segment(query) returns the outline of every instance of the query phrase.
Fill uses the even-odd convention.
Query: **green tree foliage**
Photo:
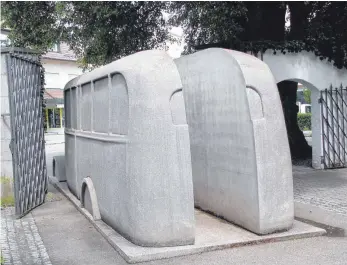
[[[263,52],[268,49],[285,53],[288,52],[311,51],[322,59],[326,58],[334,63],[338,68],[347,67],[347,2],[343,1],[337,2],[310,2],[306,1],[296,2],[257,2],[171,2],[170,11],[174,14],[170,21],[174,25],[183,25],[187,45],[184,51],[188,53],[198,49],[210,47],[219,47],[230,48],[243,51]],[[285,27],[287,8],[289,13],[290,28]]]
[[[183,27],[186,44],[185,52],[190,53],[198,48],[217,47],[231,48],[242,51],[251,51],[256,52],[271,49],[278,52],[288,52],[311,51],[321,58],[331,60],[338,68],[347,67],[347,1],[325,2],[306,1],[270,2],[263,1],[227,2],[209,2],[205,1],[195,2],[134,2],[90,1],[76,2],[72,1],[64,2],[45,1],[37,2],[11,2],[2,2],[2,8],[1,12],[4,25],[12,29],[10,37],[14,45],[34,47],[46,51],[58,40],[67,42],[81,60],[84,66],[91,65],[98,66],[137,51],[162,47],[168,38],[167,25],[162,12],[166,11],[172,15],[169,21],[170,25]],[[287,9],[289,13],[290,28],[285,27]]]
[[[185,35],[186,48],[185,52],[189,53],[193,52],[196,45],[204,43],[220,43],[226,41],[234,40],[236,36],[242,34],[247,12],[246,6],[241,2],[213,2],[208,1],[200,2],[188,2],[172,2],[169,7],[169,11],[172,15],[169,21],[170,24],[174,26],[180,26],[183,28]]]
[[[137,51],[162,47],[167,39],[168,32],[162,10],[166,8],[167,2],[134,2],[110,1],[56,2],[52,1],[32,2],[11,2],[3,2],[1,12],[4,22],[3,27],[11,28],[10,38],[15,46],[38,48],[44,52],[50,49],[56,41],[66,41],[76,54],[84,67],[91,65],[96,66],[105,64],[123,56],[128,55]]]
[[[311,104],[311,90],[306,88],[304,89],[303,90],[303,95],[304,99],[307,104]]]
[[[335,63],[339,68],[343,67],[347,68],[347,1],[337,1],[335,2],[312,2],[312,10],[309,16],[309,27],[307,31],[307,38],[310,43],[315,43],[319,51],[322,51],[322,56],[327,57]]]

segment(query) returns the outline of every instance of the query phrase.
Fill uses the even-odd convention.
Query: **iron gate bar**
[[[347,136],[345,130],[345,123],[347,120],[347,116],[344,112],[347,108],[347,104],[344,98],[344,91],[347,91],[347,87],[345,90],[341,85],[340,90],[337,88],[333,90],[333,88],[327,89],[321,92],[319,103],[321,103],[322,128],[323,138],[323,157],[322,161],[324,165],[324,168],[330,168],[345,167],[347,166],[346,161],[347,154],[346,145],[346,140]],[[326,95],[324,99],[323,93]],[[339,106],[341,101],[341,107]]]
[[[343,113],[339,107],[337,102],[334,100],[333,101],[337,107],[337,110],[341,111]],[[347,103],[343,103],[345,102],[343,100],[342,102],[342,106],[345,104],[346,104],[347,107]],[[347,121],[347,117],[342,116],[344,117],[342,118],[346,121]]]
[[[338,102],[335,102],[336,110],[337,108],[336,113],[336,115],[338,123],[338,126],[340,126],[339,123],[339,118],[338,113],[339,115],[339,109]],[[340,131],[338,128],[337,135],[338,142],[339,144],[340,137]],[[340,152],[341,150],[340,145],[338,145],[338,150],[339,156],[340,158]],[[335,91],[335,96],[337,99],[337,88]],[[342,161],[341,162],[342,164]]]
[[[333,163],[335,162],[332,162],[336,160],[335,154],[338,155],[338,154],[335,147],[329,140],[328,138],[328,143],[327,141],[328,147],[328,154],[332,153],[330,152],[330,148],[329,147],[331,147],[333,152],[333,157],[334,155],[333,159],[335,160],[331,160],[330,158],[330,154],[329,156],[329,160]],[[328,121],[328,119],[324,118],[326,121],[326,123],[328,127],[328,135],[329,135],[331,130],[333,138],[334,140],[336,137],[336,135],[334,131],[333,132],[333,127],[331,127]],[[342,160],[340,156],[339,157],[339,163],[342,163]],[[325,138],[327,138],[326,135]],[[340,144],[339,147],[341,147]]]
[[[342,100],[342,113],[344,113],[343,108],[344,104],[343,93],[343,88],[341,84],[340,91],[341,89],[341,94],[340,96]],[[345,122],[343,118],[342,123],[342,131],[344,134],[345,130],[345,125],[344,127]],[[343,150],[346,150],[346,146],[345,143],[346,139],[345,138],[347,137],[344,137],[343,140]],[[344,164],[346,164],[346,156],[344,156]]]
[[[328,114],[332,115],[332,112],[329,110],[327,111],[330,113],[327,113],[327,116],[324,117],[327,118]],[[347,137],[347,134],[343,131],[342,131],[345,137],[346,135]],[[342,129],[340,125],[338,125],[340,129]],[[330,124],[328,120],[326,121]],[[336,118],[334,118],[335,120],[336,122]],[[347,122],[347,119],[343,119],[346,120]],[[323,102],[325,102],[324,99]]]
[[[332,88],[330,88],[331,95],[330,93],[329,95],[329,89],[328,92],[330,100],[330,105],[332,109],[330,115],[331,113],[331,119],[332,131],[331,129],[332,133],[332,141],[333,157],[333,161],[335,162],[336,158],[335,160],[335,152],[336,154],[335,145],[335,141],[334,124],[334,112],[333,101],[332,96],[333,98],[332,92]]]
[[[11,144],[11,150],[13,158],[14,187],[15,193],[15,200],[16,216],[19,217],[23,216],[31,210],[44,202],[48,184],[47,179],[46,160],[45,156],[44,135],[42,109],[43,111],[42,84],[41,80],[42,70],[42,66],[40,62],[31,57],[20,55],[11,52],[6,57],[6,62],[8,71],[8,79],[11,125],[11,133],[12,137]]]

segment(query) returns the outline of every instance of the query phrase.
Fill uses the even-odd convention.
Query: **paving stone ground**
[[[1,210],[1,248],[4,261],[4,265],[52,265],[43,242],[31,213],[20,219],[15,219],[14,214],[14,207],[9,207]]]
[[[316,170],[307,167],[293,166],[294,190],[294,195],[295,201],[316,206],[328,211],[332,211],[343,215],[347,215],[347,169],[323,170]]]

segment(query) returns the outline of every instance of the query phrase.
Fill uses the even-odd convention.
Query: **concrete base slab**
[[[325,230],[295,220],[293,227],[289,231],[263,236],[259,236],[226,221],[218,218],[200,210],[196,210],[195,214],[196,222],[196,239],[194,245],[173,247],[151,248],[134,245],[102,221],[94,221],[90,213],[80,206],[80,202],[69,190],[65,182],[58,182],[56,178],[50,176],[50,182],[72,202],[79,211],[87,217],[87,218],[106,239],[120,254],[128,263],[135,263],[200,253],[210,251],[247,245],[288,240],[309,237],[319,236],[325,234]]]
[[[329,211],[310,204],[307,204],[295,201],[295,216],[297,220],[304,220],[305,223],[310,223],[318,227],[325,229],[327,233],[327,236],[334,237],[342,237],[347,236],[347,216],[333,211]]]

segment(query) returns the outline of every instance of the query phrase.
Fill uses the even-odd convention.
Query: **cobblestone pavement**
[[[4,265],[50,265],[52,264],[47,253],[46,249],[40,236],[36,225],[31,213],[20,219],[14,219],[14,207],[10,207],[1,210],[1,248],[4,261]]]
[[[347,215],[347,169],[325,170],[315,170],[311,168],[297,166],[293,166],[294,188],[294,195],[295,201],[316,206],[326,210],[335,212],[343,215]]]

